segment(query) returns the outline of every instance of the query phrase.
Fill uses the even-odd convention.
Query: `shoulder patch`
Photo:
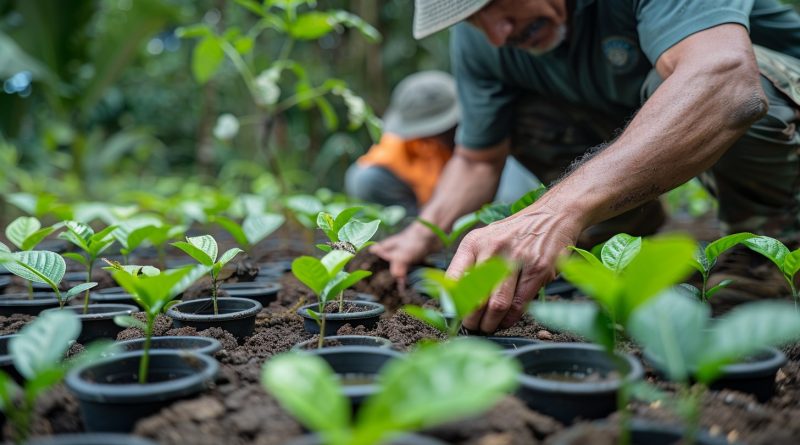
[[[616,74],[624,74],[631,71],[639,62],[639,48],[636,42],[627,37],[619,36],[612,36],[604,39],[601,44],[601,47],[607,62],[613,69]]]

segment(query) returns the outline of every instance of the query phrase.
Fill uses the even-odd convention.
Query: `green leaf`
[[[782,271],[789,281],[793,281],[794,277],[800,269],[800,249],[791,252],[784,257],[784,265],[783,263]]]
[[[89,289],[96,287],[98,283],[94,282],[85,282],[87,283],[82,283],[68,290],[64,295],[64,299],[68,300],[69,299]]]
[[[33,217],[18,217],[7,226],[5,230],[5,234],[9,241],[10,241],[21,250],[29,250],[22,247],[25,241],[25,240],[41,228],[41,224],[37,218]]]
[[[63,278],[66,268],[66,264],[63,258],[59,255],[53,252],[47,251],[24,251],[12,254],[17,263],[6,263],[4,266],[8,271],[27,280],[46,284],[57,287]]]
[[[480,210],[476,212],[477,217],[481,223],[487,225],[506,218],[511,215],[511,209],[510,205],[503,203],[491,203],[483,206]]]
[[[226,230],[236,241],[241,247],[248,247],[250,243],[243,227],[231,219],[221,216],[216,216],[210,219],[211,221],[218,224]]]
[[[214,238],[210,235],[201,235],[203,236],[191,237],[187,237],[186,240],[191,244],[199,249],[205,253],[212,263],[217,261],[218,249],[217,243]]]
[[[327,13],[319,11],[312,11],[296,17],[298,19],[289,24],[288,32],[291,37],[298,40],[315,40],[320,38],[332,31],[334,22],[332,21]]]
[[[253,38],[247,36],[243,36],[235,39],[232,43],[234,47],[239,54],[245,55],[251,53],[253,49],[255,42]]]
[[[723,289],[728,286],[734,282],[734,280],[730,279],[727,279],[723,280],[718,284],[714,286],[706,291],[706,299],[708,299],[712,297],[719,291]]]
[[[349,288],[365,278],[371,276],[373,272],[361,270],[358,270],[351,273],[343,272],[339,272],[327,285],[323,291],[321,297],[322,300],[327,301],[337,296],[346,289]]]
[[[193,51],[192,62],[192,71],[197,83],[204,84],[213,77],[221,65],[224,59],[224,52],[219,42],[216,37],[212,35],[208,35],[201,40],[195,47]]]
[[[451,293],[457,314],[461,318],[465,317],[479,308],[488,300],[492,293],[511,273],[514,269],[512,265],[500,257],[493,257],[467,269],[463,275],[451,289]]]
[[[80,249],[88,252],[89,248],[87,240],[83,239],[79,234],[71,230],[68,230],[59,234],[57,238],[65,240],[71,243]]]
[[[118,326],[125,328],[136,328],[145,331],[147,327],[145,323],[134,317],[129,315],[119,315],[114,317],[114,323]]]
[[[355,28],[371,42],[375,43],[381,40],[380,32],[357,15],[346,11],[336,10],[329,12],[331,18],[336,23],[344,25],[351,28]]]
[[[350,422],[350,405],[348,400],[343,394],[342,389],[335,374],[324,360],[314,355],[297,353],[285,353],[273,357],[264,364],[261,376],[262,383],[269,393],[277,399],[283,407],[304,425],[313,431],[328,432],[348,429]]]
[[[447,333],[447,322],[442,313],[430,308],[425,308],[414,305],[406,305],[401,309],[412,316],[442,332]]]
[[[318,259],[308,256],[302,256],[293,261],[291,267],[293,275],[301,282],[307,286],[319,297],[330,278],[328,271],[324,265]]]
[[[678,382],[686,382],[698,356],[704,353],[705,346],[704,339],[710,315],[710,309],[697,299],[673,290],[668,290],[634,312],[629,321],[627,329],[633,339],[658,361],[658,367],[665,372],[670,380]]]
[[[598,256],[597,256],[592,252],[573,246],[569,246],[569,249],[577,253],[588,262],[594,266],[605,266],[601,261]]]
[[[531,205],[544,195],[547,190],[547,186],[541,185],[535,189],[530,191],[521,197],[511,205],[510,210],[511,214],[515,214]]]
[[[432,231],[442,242],[446,247],[449,246],[450,241],[448,236],[440,227],[433,223],[424,219],[417,217],[416,220],[421,223]]]
[[[314,101],[323,118],[323,121],[325,125],[325,129],[332,132],[338,128],[339,124],[339,119],[334,108],[328,100],[324,97],[316,97]]]
[[[222,255],[219,260],[216,264],[221,264],[219,265],[223,266],[233,259],[237,254],[243,252],[243,250],[238,248],[231,248]]]
[[[453,244],[463,234],[479,222],[479,220],[474,212],[463,216],[455,221],[451,232],[448,237],[449,241],[448,246]]]
[[[642,238],[620,233],[608,240],[604,245],[601,251],[601,259],[603,264],[614,272],[619,273],[639,254],[642,244]]]
[[[64,224],[70,232],[74,233],[78,237],[86,243],[95,233],[93,229],[89,225],[76,221],[65,221]]]
[[[343,250],[333,250],[328,253],[320,260],[322,265],[326,268],[329,277],[333,277],[344,268],[347,263],[354,257],[354,255]]]
[[[7,373],[0,370],[0,412],[6,413],[10,412],[8,407],[13,405],[13,401],[17,400],[22,390],[16,383]]]
[[[386,433],[394,431],[413,431],[457,419],[478,414],[492,407],[516,387],[520,367],[516,361],[503,355],[498,347],[484,340],[469,338],[463,338],[421,348],[412,352],[403,360],[394,360],[387,363],[380,373],[381,387],[378,393],[366,400],[359,411],[355,429],[356,437],[373,437],[376,444]]]
[[[770,260],[781,270],[783,270],[784,262],[785,257],[790,253],[788,248],[782,243],[776,239],[766,236],[756,236],[752,238],[746,239],[741,243],[743,244],[752,250],[761,254]]]
[[[352,244],[356,249],[359,252],[378,230],[380,223],[379,219],[366,223],[355,220],[351,220],[340,229],[338,233],[338,237],[340,241],[346,241]]]
[[[138,304],[147,312],[151,314],[156,314],[175,296],[174,288],[180,283],[185,282],[184,278],[191,274],[197,275],[197,270],[209,270],[204,265],[164,271],[157,275],[143,275],[135,276],[123,271],[115,270],[110,273],[116,282],[135,298]]]
[[[333,230],[334,223],[334,219],[332,215],[326,212],[320,212],[317,216],[316,224],[319,229],[323,231],[331,242],[339,242],[338,235],[337,236],[338,231]]]
[[[352,206],[354,207],[349,207],[342,210],[336,215],[334,221],[332,225],[332,229],[338,234],[341,229],[349,222],[350,222],[355,215],[360,212],[364,208],[361,206]]]
[[[168,297],[169,300],[173,299],[182,293],[203,276],[209,273],[210,267],[203,265],[196,265],[185,274],[181,276],[179,280],[169,288]],[[156,268],[156,273],[152,273],[148,271],[149,265],[142,268],[142,274],[149,276],[155,276],[161,273]]]
[[[194,38],[210,36],[213,34],[211,30],[207,25],[201,24],[196,24],[194,25],[186,26],[177,28],[175,32],[179,38]]]
[[[739,306],[715,322],[711,331],[707,334],[708,342],[703,352],[697,359],[697,377],[700,382],[708,383],[718,375],[721,366],[757,353],[761,349],[767,346],[777,346],[800,340],[800,316],[791,303],[775,301],[760,301]]]
[[[285,221],[285,217],[278,214],[264,213],[266,214],[252,214],[247,216],[243,221],[242,228],[250,245],[255,245],[278,229]]]
[[[81,324],[77,316],[70,311],[53,311],[43,313],[20,331],[18,336],[11,339],[9,345],[9,352],[19,373],[28,380],[32,380],[38,375],[58,367],[70,345],[79,335],[81,328]]]
[[[82,254],[73,252],[68,252],[61,255],[65,258],[76,262],[88,268],[89,262],[87,258]]]
[[[35,232],[27,237],[22,244],[21,249],[24,250],[30,250],[34,248],[43,240],[56,229],[53,227],[45,227]]]
[[[742,233],[738,233],[725,236],[709,244],[704,250],[709,263],[714,264],[721,253],[748,239],[755,237],[755,234],[744,232]]]
[[[614,314],[620,300],[623,287],[622,278],[603,265],[597,258],[592,262],[572,256],[559,260],[558,267],[563,277],[582,291],[596,300],[608,314]],[[586,258],[594,256],[590,255]]]
[[[259,3],[253,0],[235,0],[235,2],[245,8],[259,16],[266,16],[265,12],[262,7]]]
[[[609,348],[613,348],[613,334],[610,326],[602,317],[596,305],[588,302],[571,302],[553,301],[542,303],[532,303],[529,309],[530,314],[541,324],[555,330],[569,332]]]

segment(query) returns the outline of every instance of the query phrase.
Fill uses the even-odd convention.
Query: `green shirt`
[[[457,142],[467,148],[480,149],[497,144],[510,134],[513,100],[522,93],[529,92],[602,110],[623,123],[642,105],[640,91],[646,77],[661,54],[690,35],[721,24],[736,23],[748,27],[753,43],[800,58],[800,16],[790,7],[781,5],[777,0],[577,0],[570,25],[570,39],[551,52],[537,57],[521,49],[510,47],[493,47],[480,30],[464,22],[453,28],[451,42],[451,58],[462,109],[462,117],[457,136]]]

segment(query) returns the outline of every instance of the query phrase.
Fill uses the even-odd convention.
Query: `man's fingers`
[[[461,277],[466,269],[476,263],[475,250],[472,238],[469,233],[459,245],[455,254],[445,274],[450,278],[457,279]]]
[[[539,282],[532,277],[523,270],[518,281],[516,291],[510,308],[505,317],[501,322],[499,326],[502,330],[510,327],[517,323],[523,316],[526,305],[534,298],[538,291],[539,287]]]
[[[390,273],[393,277],[399,281],[404,281],[406,277],[408,272],[409,264],[405,261],[397,259],[393,259],[390,263]]]
[[[512,306],[519,276],[519,272],[516,272],[504,281],[496,292],[491,297],[487,304],[480,322],[480,330],[485,333],[492,333],[496,331],[501,321],[504,320]]]

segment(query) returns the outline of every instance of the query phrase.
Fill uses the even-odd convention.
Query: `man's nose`
[[[514,27],[512,21],[507,18],[498,11],[494,11],[490,6],[479,11],[471,18],[471,22],[473,23],[485,33],[491,44],[498,47],[504,45],[512,34]]]

